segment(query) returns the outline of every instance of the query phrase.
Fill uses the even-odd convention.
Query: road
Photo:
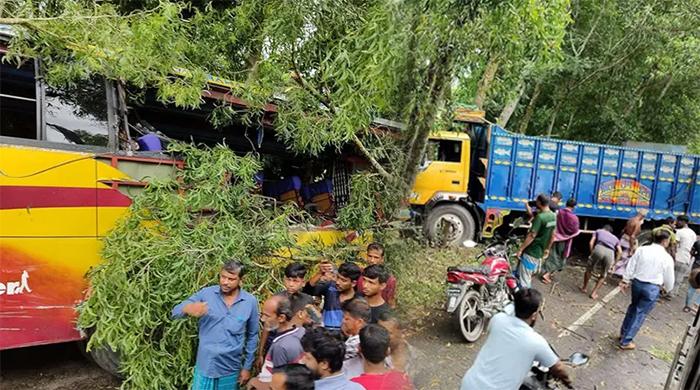
[[[681,297],[659,303],[647,320],[636,340],[638,351],[621,351],[615,347],[615,340],[629,300],[629,294],[611,293],[615,286],[605,285],[600,295],[601,299],[609,294],[610,301],[589,316],[584,316],[597,304],[577,290],[584,271],[579,267],[569,267],[557,277],[559,281],[554,287],[543,285],[537,281],[534,285],[545,295],[544,320],[536,323],[536,329],[548,339],[560,355],[565,356],[578,350],[591,356],[591,361],[586,365],[574,370],[576,389],[662,389],[673,355],[692,316],[680,311],[683,305]],[[58,390],[117,389],[120,383],[84,358],[74,343],[3,352],[0,356],[0,386],[4,389],[35,389]],[[409,339],[416,350],[417,370],[415,381],[418,389],[457,389],[461,378],[475,357],[483,341],[472,344],[463,343],[459,331],[453,324],[453,319],[434,309],[434,319],[424,327],[413,332]],[[574,332],[566,332],[575,322],[580,324]],[[586,321],[579,320],[583,315]]]
[[[597,303],[578,290],[585,270],[581,267],[569,267],[556,277],[559,282],[553,287],[536,281],[533,286],[541,291],[545,297],[544,322],[540,319],[535,327],[552,345],[561,356],[567,356],[574,352],[584,352],[591,358],[588,364],[574,369],[575,389],[662,389],[678,344],[693,316],[682,311],[685,289],[681,290],[682,297],[677,297],[670,301],[661,301],[650,314],[635,340],[638,349],[634,351],[621,351],[616,346],[616,338],[630,298],[629,293],[616,292],[613,283],[604,286],[600,294],[599,302],[609,294],[609,301],[588,317]],[[418,389],[457,389],[462,377],[473,361],[485,337],[472,345],[464,342],[453,318],[445,316],[437,316],[431,326],[413,335],[410,339],[417,352],[421,368],[415,378]],[[574,332],[566,332],[574,323],[581,324]]]

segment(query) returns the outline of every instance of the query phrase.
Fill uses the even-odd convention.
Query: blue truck
[[[659,220],[684,214],[690,218],[692,224],[700,224],[700,156],[677,153],[571,141],[511,133],[499,126],[477,119],[471,114],[468,121],[458,122],[458,130],[435,133],[430,137],[425,160],[417,177],[411,199],[412,207],[421,215],[427,235],[433,238],[439,235],[450,244],[491,237],[498,228],[510,219],[525,212],[525,202],[534,198],[541,193],[550,194],[557,190],[563,194],[563,202],[572,197],[578,202],[576,210],[585,228],[592,228],[608,222],[623,221],[641,211],[646,212],[648,220]]]

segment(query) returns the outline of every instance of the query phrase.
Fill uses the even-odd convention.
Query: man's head
[[[358,280],[361,276],[362,272],[358,265],[351,262],[347,262],[340,265],[336,279],[336,283],[337,287],[340,292],[345,292],[355,288]]]
[[[388,272],[383,265],[370,265],[363,270],[363,294],[367,297],[372,297],[382,292],[386,287],[389,276]]]
[[[537,196],[536,200],[536,204],[537,208],[541,210],[545,209],[549,207],[550,199],[546,194],[542,193]]]
[[[226,295],[232,294],[240,288],[241,279],[244,274],[244,269],[242,264],[238,260],[231,259],[224,264],[220,272],[219,284],[221,292]]]
[[[613,233],[613,229],[611,225],[609,224],[605,224],[602,228],[602,230],[604,230],[608,232]]]
[[[359,334],[359,332],[370,320],[370,307],[366,300],[360,297],[356,297],[345,302],[342,307],[343,311],[343,318],[341,326],[342,332],[347,336],[353,336]]]
[[[402,329],[400,323],[396,317],[392,313],[388,312],[382,312],[378,319],[378,324],[383,327],[389,332],[390,338],[390,347],[393,349],[397,348],[403,340],[403,334]]]
[[[384,264],[384,247],[380,243],[374,242],[369,244],[367,248],[367,263],[371,265],[380,264]]]
[[[286,290],[289,295],[294,294],[301,290],[304,285],[305,281],[304,279],[306,275],[307,271],[307,267],[301,263],[295,262],[286,266],[284,272],[284,285]]]
[[[657,230],[653,235],[653,242],[660,245],[667,248],[670,242],[670,234],[668,231],[664,230]]]
[[[293,318],[294,314],[290,300],[286,297],[278,295],[274,295],[266,300],[263,305],[261,316],[261,318],[267,330],[271,331],[280,328],[285,328]]]
[[[689,217],[686,215],[684,214],[677,217],[677,227],[680,228],[686,228],[689,223]]]
[[[577,203],[576,199],[574,198],[569,198],[566,203],[566,207],[570,209],[574,209],[576,207]]]
[[[672,217],[667,217],[664,222],[664,224],[669,226],[671,227],[675,227],[675,219]]]
[[[362,328],[359,333],[360,339],[360,350],[364,358],[369,362],[375,364],[379,364],[383,362],[388,355],[390,340],[389,332],[382,326],[375,324],[369,324]]]
[[[541,293],[535,289],[529,288],[524,288],[516,292],[514,297],[515,313],[516,317],[520,318],[531,326],[535,324],[537,315],[539,311],[542,299]]]
[[[270,385],[270,390],[313,390],[315,386],[314,383],[314,378],[310,369],[303,364],[288,364],[278,369],[273,373]]]
[[[304,364],[318,377],[324,378],[339,372],[342,368],[345,352],[345,344],[340,338],[338,332],[334,332],[323,328],[316,328],[306,332],[301,341],[305,353],[304,358]]]
[[[317,309],[313,305],[313,299],[309,296],[305,294],[293,294],[288,297],[290,304],[291,311],[293,316],[291,321],[294,325],[301,326],[314,326],[322,322],[321,316]]]
[[[559,204],[563,197],[562,193],[558,191],[554,191],[551,196],[551,201],[554,203]]]

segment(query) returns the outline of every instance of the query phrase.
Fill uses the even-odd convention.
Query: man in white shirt
[[[630,259],[619,287],[624,291],[631,285],[631,302],[627,310],[620,332],[620,349],[629,350],[635,349],[636,345],[632,342],[648,314],[653,308],[660,295],[662,286],[665,291],[671,291],[674,284],[674,263],[672,258],[666,250],[670,242],[670,234],[665,230],[659,230],[654,233],[653,239],[654,243],[648,246],[640,247]]]
[[[676,225],[677,229],[676,234],[678,243],[674,266],[675,270],[675,286],[671,295],[676,296],[680,287],[689,275],[693,260],[691,254],[692,248],[697,239],[697,236],[693,230],[688,227],[689,219],[686,215],[680,215],[677,219]]]
[[[341,330],[344,335],[348,337],[345,343],[345,353],[342,371],[348,379],[352,379],[361,375],[364,371],[364,360],[360,352],[360,343],[359,332],[370,320],[370,306],[364,298],[356,297],[343,303],[342,307],[343,311],[343,318],[341,326]]]
[[[472,366],[463,377],[460,390],[518,390],[536,360],[541,366],[548,367],[551,374],[570,386],[571,381],[562,363],[544,338],[533,329],[539,310],[541,302],[541,295],[537,290],[524,288],[517,292],[514,297],[515,317],[502,312],[494,315],[490,322],[488,337]]]

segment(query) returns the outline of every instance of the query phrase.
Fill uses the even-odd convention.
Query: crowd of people
[[[557,191],[551,197],[541,193],[535,201],[525,203],[532,225],[517,253],[519,263],[516,271],[520,288],[514,295],[514,315],[499,313],[492,317],[486,342],[479,352],[474,363],[463,377],[461,390],[477,390],[518,389],[526,378],[534,361],[548,368],[551,375],[570,386],[571,379],[559,358],[545,339],[533,329],[542,301],[541,293],[531,287],[532,277],[539,273],[544,284],[552,283],[552,274],[563,269],[570,254],[573,239],[580,233],[579,221],[574,212],[576,201],[569,198],[565,208],[557,210],[562,197]],[[683,312],[697,312],[700,301],[700,254],[700,241],[694,231],[688,227],[689,218],[685,215],[667,219],[663,225],[652,230],[651,244],[640,246],[638,240],[645,217],[645,213],[639,213],[627,221],[619,237],[614,234],[612,226],[606,225],[594,232],[589,243],[590,254],[580,290],[587,295],[589,282],[595,275],[597,279],[589,297],[597,300],[599,290],[610,272],[620,277],[619,287],[622,291],[631,290],[631,300],[620,328],[617,344],[621,350],[632,350],[637,347],[633,341],[648,315],[659,299],[671,299],[678,294],[679,287],[687,281],[689,285]],[[537,211],[529,211],[533,205]]]
[[[410,348],[403,335],[400,324],[395,315],[397,280],[384,266],[384,247],[377,242],[367,246],[367,260],[364,268],[353,262],[346,262],[337,267],[327,259],[320,260],[314,273],[307,280],[308,266],[295,261],[284,268],[284,289],[265,300],[260,311],[256,298],[240,287],[246,270],[240,262],[232,260],[223,265],[219,277],[219,284],[203,288],[173,308],[172,318],[196,317],[199,325],[199,338],[192,390],[209,390],[245,388],[249,390],[411,390],[413,386],[408,374],[411,364]],[[323,302],[320,312],[317,306],[319,299]]]
[[[199,324],[199,341],[192,388],[196,390],[232,389],[265,390],[401,390],[414,389],[410,377],[412,354],[395,315],[397,280],[384,266],[384,248],[378,242],[368,245],[364,267],[351,261],[336,265],[327,259],[321,259],[310,276],[306,265],[294,262],[284,268],[284,289],[264,301],[260,313],[257,298],[240,288],[246,271],[240,262],[232,260],[223,265],[219,277],[219,284],[203,288],[172,309],[173,318],[196,317]],[[542,303],[542,295],[530,285],[538,274],[544,284],[551,283],[553,275],[563,270],[571,253],[573,240],[581,233],[579,220],[575,213],[576,201],[570,198],[561,209],[562,194],[554,193],[551,198],[543,193],[527,206],[532,225],[517,252],[519,261],[516,271],[519,287],[513,298],[514,314],[499,313],[491,317],[488,336],[475,361],[462,380],[461,390],[517,389],[527,375],[534,361],[549,369],[550,374],[568,385],[571,381],[566,369],[547,341],[533,329]],[[635,349],[634,338],[658,299],[671,299],[679,293],[678,287],[693,273],[682,311],[696,312],[700,303],[700,292],[693,287],[696,275],[700,279],[700,240],[688,225],[689,219],[683,214],[652,230],[651,244],[640,246],[638,241],[645,215],[640,212],[628,221],[618,237],[609,224],[594,232],[589,243],[590,254],[580,290],[595,300],[609,273],[620,277],[619,288],[631,291],[631,300],[620,328],[618,347],[623,350]],[[589,283],[595,278],[595,282],[589,295]]]

